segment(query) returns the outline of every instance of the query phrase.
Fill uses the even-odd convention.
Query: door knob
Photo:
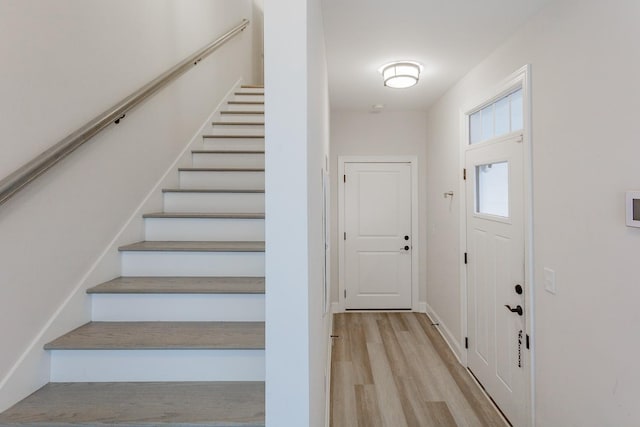
[[[510,311],[516,313],[520,316],[524,315],[523,314],[523,310],[521,306],[519,305],[516,306],[516,308],[512,308],[508,305],[505,305],[506,308]]]
[[[405,246],[400,248],[400,250],[408,251],[410,248],[411,247],[407,245]]]

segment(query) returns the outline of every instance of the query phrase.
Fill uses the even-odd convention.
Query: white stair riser
[[[263,116],[259,119],[257,119],[253,122],[249,121],[241,122],[235,122],[223,118],[219,118],[211,123],[211,128],[214,129],[237,130],[256,131],[264,131],[265,127],[264,123]]]
[[[150,241],[265,241],[265,223],[263,219],[219,218],[145,218],[145,240]]]
[[[264,138],[205,138],[203,140],[204,149],[217,150],[243,150],[247,151],[260,150],[264,151],[265,144],[264,142]]]
[[[263,94],[265,93],[265,89],[262,87],[260,88],[240,88],[236,90],[235,91],[235,92],[244,93],[254,93]]]
[[[264,190],[264,172],[236,171],[180,171],[180,188],[185,189],[203,189],[256,190]]]
[[[51,382],[110,382],[191,381],[264,381],[264,350],[53,350],[51,356]]]
[[[221,121],[238,123],[255,122],[264,122],[265,118],[264,114],[218,114],[215,119],[215,121]]]
[[[228,103],[225,107],[225,111],[257,111],[264,112],[264,104],[234,104]]]
[[[92,294],[92,321],[261,321],[265,321],[264,306],[264,294]]]
[[[204,168],[229,167],[244,168],[264,168],[265,164],[265,158],[264,154],[254,153],[249,154],[233,153],[192,153],[192,163],[193,167]]]
[[[253,102],[255,101],[260,102],[264,102],[265,97],[263,96],[265,95],[252,95],[244,91],[242,95],[234,95],[234,101],[248,101]]]
[[[206,132],[209,135],[254,135],[264,137],[265,133],[264,128],[261,129],[257,127],[254,129],[238,127],[231,127],[232,125],[227,126],[221,125],[213,126],[210,130]]]
[[[237,276],[260,277],[265,275],[264,258],[264,252],[180,252],[126,251],[121,253],[122,276],[217,276],[228,277]]]
[[[169,193],[164,193],[164,212],[189,213],[207,212],[216,213],[264,213],[265,208],[264,201],[264,193],[182,193],[173,192]]]

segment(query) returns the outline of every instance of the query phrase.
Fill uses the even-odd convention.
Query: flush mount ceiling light
[[[385,86],[393,88],[407,88],[413,86],[418,82],[420,73],[422,70],[422,65],[414,61],[397,61],[381,66],[378,71],[382,74],[384,83]]]

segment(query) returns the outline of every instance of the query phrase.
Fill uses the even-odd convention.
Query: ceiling
[[[373,104],[385,104],[385,110],[425,110],[449,88],[486,57],[550,0],[322,0],[331,103],[332,109],[371,111]],[[396,60],[415,60],[424,65],[424,71],[417,86],[407,89],[392,89],[383,86],[382,78],[377,70],[381,65]]]

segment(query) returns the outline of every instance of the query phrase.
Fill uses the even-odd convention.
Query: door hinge
[[[463,180],[466,180],[467,179],[466,174],[466,168],[463,168]]]
[[[345,288],[344,290],[344,298],[346,299],[347,294],[347,290]]]
[[[343,182],[346,183],[346,175],[347,174],[343,175]]]
[[[464,264],[468,264],[468,255],[466,251],[464,254]]]
[[[526,345],[526,349],[529,349],[530,347],[530,338],[528,334],[526,334],[526,341],[525,339]]]
[[[347,236],[345,231],[344,234],[343,238],[345,241],[347,237],[345,236]]]
[[[468,337],[465,337],[465,349],[468,349],[469,348],[468,343]]]

